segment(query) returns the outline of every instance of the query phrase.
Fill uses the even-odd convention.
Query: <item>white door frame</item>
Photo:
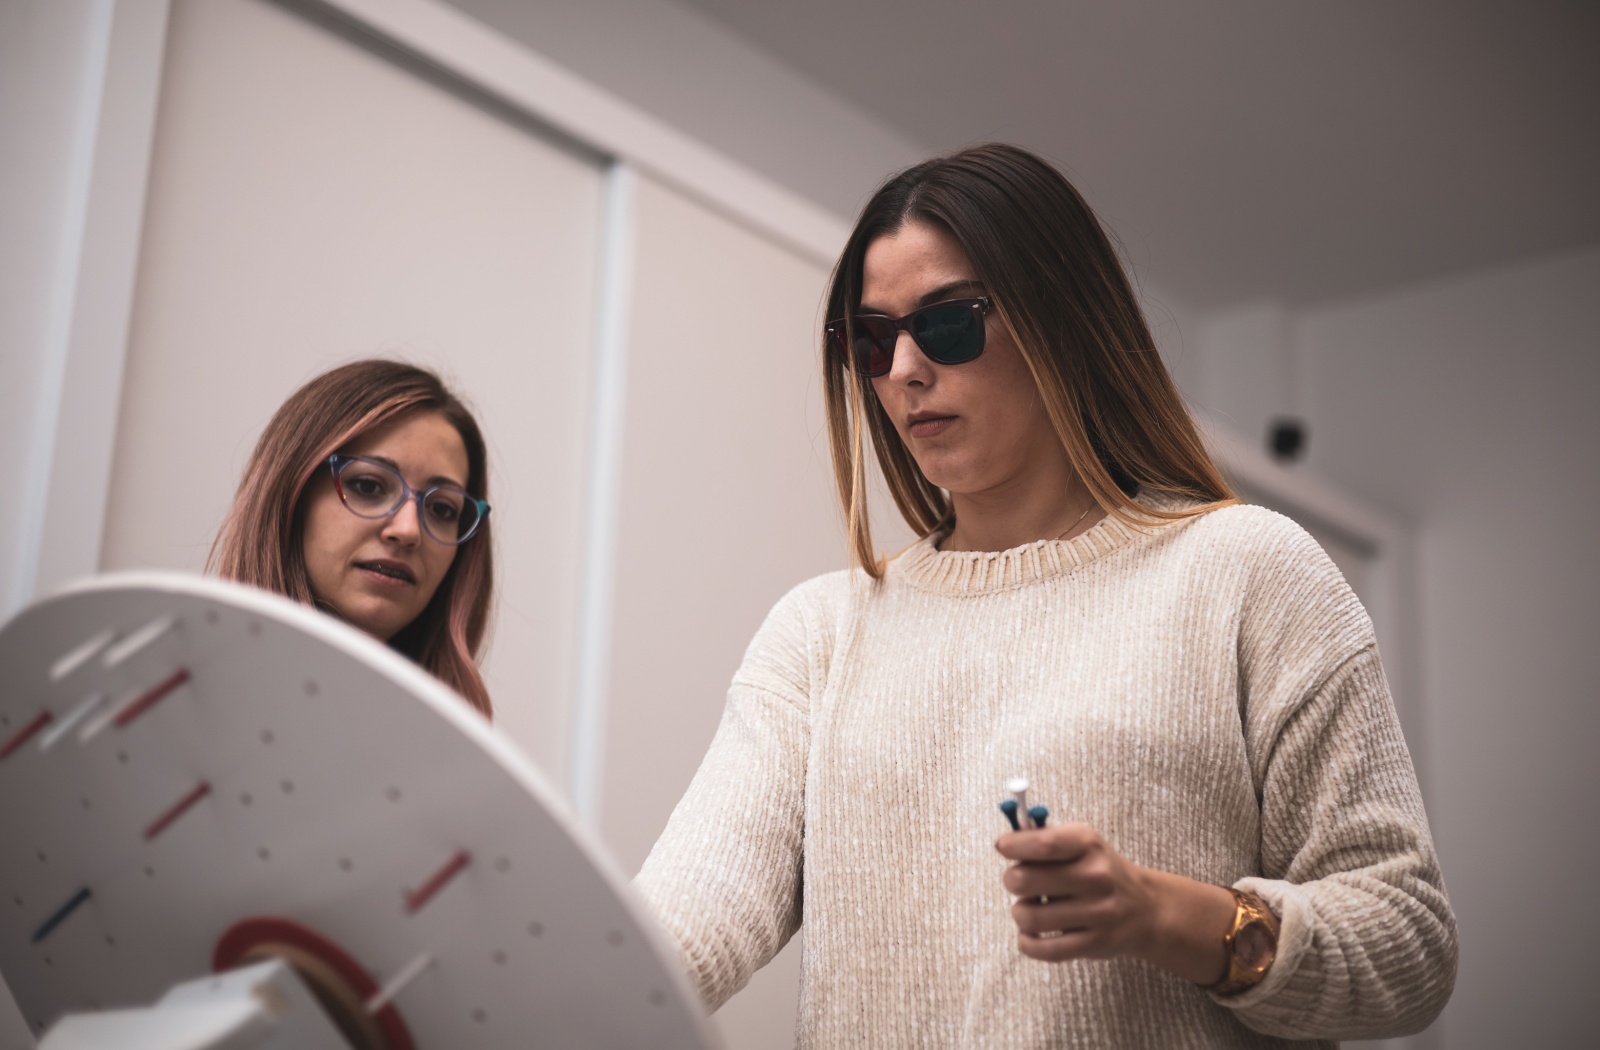
[[[107,504],[163,61],[169,0],[97,0],[93,8],[93,31],[100,35],[93,115],[81,129],[69,176],[71,220],[62,236],[77,242],[62,246],[61,256],[73,260],[68,272],[59,275],[49,341],[36,351],[45,359],[37,402],[37,426],[27,456],[26,491],[18,502],[27,516],[12,572],[13,594],[0,595],[0,608],[20,608],[37,595],[98,569]]]

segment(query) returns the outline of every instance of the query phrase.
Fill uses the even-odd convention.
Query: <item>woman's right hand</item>
[[[1227,969],[1223,939],[1231,924],[1235,906],[1232,894],[1226,889],[1135,864],[1118,854],[1092,826],[1078,822],[1005,833],[996,841],[996,849],[1013,863],[1002,876],[1006,890],[1018,898],[1011,908],[1021,953],[1043,961],[1131,956],[1141,958],[1200,985],[1214,984]]]

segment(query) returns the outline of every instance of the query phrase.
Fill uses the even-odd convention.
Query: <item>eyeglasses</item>
[[[975,359],[984,350],[986,330],[985,316],[993,308],[990,298],[981,296],[946,301],[929,305],[897,319],[877,314],[857,314],[851,321],[851,366],[860,374],[868,378],[886,375],[891,367],[899,330],[907,331],[921,351],[931,360],[940,364],[959,364]],[[826,324],[826,332],[839,352],[846,352],[847,324],[843,318]]]
[[[326,459],[337,491],[346,508],[359,517],[370,519],[386,518],[394,514],[409,500],[416,501],[421,528],[435,541],[453,545],[464,543],[474,535],[490,512],[489,504],[454,486],[438,485],[419,491],[411,488],[394,468],[380,461],[336,453]]]

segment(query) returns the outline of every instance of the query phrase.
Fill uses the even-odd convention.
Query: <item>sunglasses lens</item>
[[[884,318],[869,316],[857,316],[853,323],[853,338],[849,355],[853,369],[863,376],[874,377],[886,374],[890,369],[897,333],[893,323]],[[845,334],[845,322],[841,320],[830,324],[829,331],[836,345],[842,350]]]
[[[893,323],[883,318],[863,317],[857,319],[856,354],[859,369],[865,376],[876,376],[886,374],[891,368],[898,333]]]
[[[972,360],[981,353],[984,343],[984,322],[980,311],[971,304],[939,304],[919,311],[910,318],[911,333],[918,345],[931,360],[943,364],[954,364]]]

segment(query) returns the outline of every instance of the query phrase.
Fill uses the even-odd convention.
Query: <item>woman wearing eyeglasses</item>
[[[1233,500],[1159,358],[1134,293],[1096,217],[1054,168],[1023,150],[991,144],[924,163],[888,181],[867,204],[834,271],[822,351],[834,464],[856,569],[805,582],[773,608],[735,676],[724,717],[704,762],[637,879],[710,1006],[721,1004],[803,927],[803,973],[797,1037],[800,1047],[1280,1047],[1415,1032],[1435,1018],[1453,987],[1456,933],[1415,779],[1365,612],[1327,555],[1289,519]],[[874,554],[867,508],[869,443],[899,510],[923,539],[885,563]],[[1050,810],[1042,825],[1008,831],[997,806],[1015,776]]]
[[[493,586],[485,444],[473,416],[431,371],[392,361],[366,359],[321,374],[294,393],[272,417],[256,446],[210,560],[218,574],[317,606],[409,656],[488,716],[492,705],[475,662],[487,625]]]

